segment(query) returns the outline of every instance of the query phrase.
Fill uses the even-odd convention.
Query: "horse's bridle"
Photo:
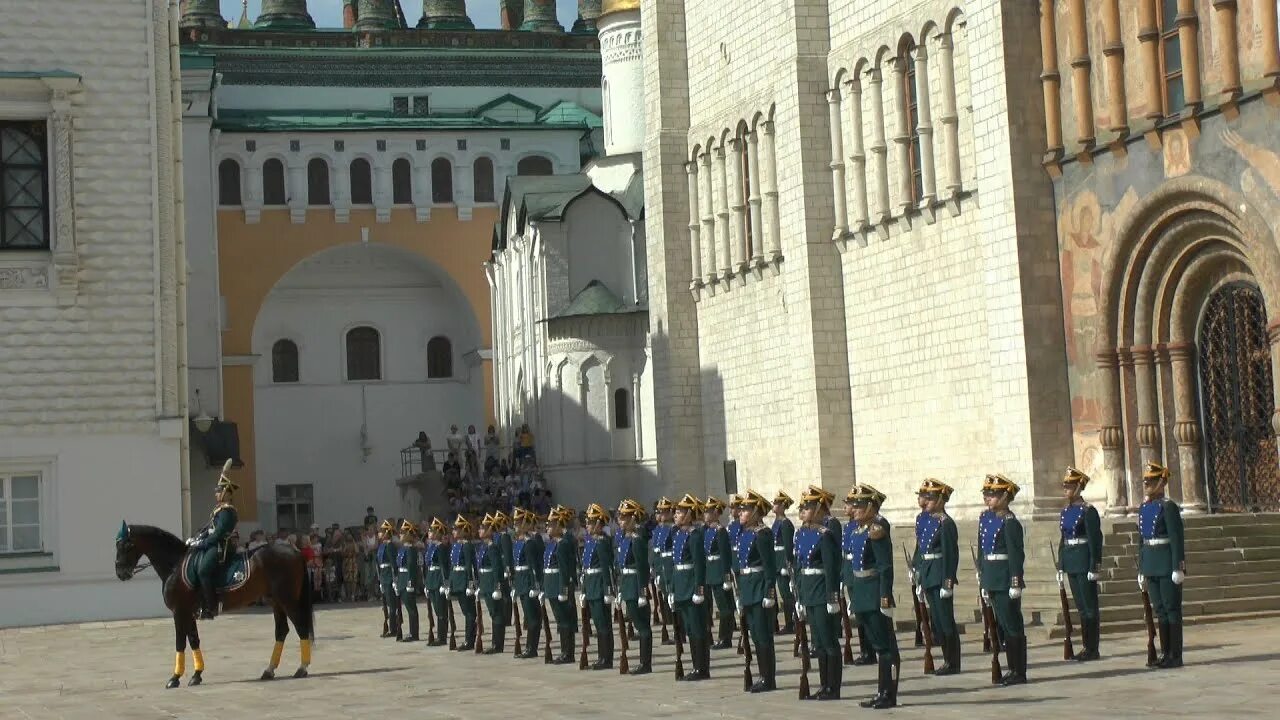
[[[131,569],[131,577],[136,575],[145,570],[151,567],[152,563],[149,561],[145,563],[137,564]],[[118,546],[133,549],[133,544],[131,540],[121,540],[117,542]]]

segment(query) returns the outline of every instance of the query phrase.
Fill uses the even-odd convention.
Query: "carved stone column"
[[[1196,0],[1177,0],[1178,12],[1175,21],[1178,30],[1182,67],[1182,78],[1186,107],[1199,110],[1203,103],[1201,84],[1199,47],[1197,34],[1199,23],[1195,5]]]
[[[860,78],[855,76],[848,82],[846,95],[848,102],[850,122],[850,139],[851,153],[849,157],[852,166],[853,196],[855,219],[854,227],[858,230],[865,229],[869,222],[866,176],[866,156],[863,138],[862,88]]]
[[[898,209],[900,214],[905,216],[908,210],[913,208],[912,192],[913,180],[910,168],[910,154],[911,132],[909,124],[905,77],[907,69],[906,64],[911,59],[904,57],[896,57],[891,60],[895,116],[895,134],[894,138],[899,187]]]
[[[936,184],[935,163],[933,147],[933,127],[931,109],[931,100],[926,43],[923,38],[916,48],[915,65],[915,77],[917,104],[916,130],[918,137],[920,160],[922,194],[919,207],[929,208],[937,198]]]
[[[571,30],[576,33],[591,33],[593,34],[597,32],[597,22],[601,12],[602,4],[602,0],[578,0],[578,17]]]
[[[1042,69],[1041,79],[1046,121],[1047,139],[1047,152],[1052,153],[1062,152],[1063,147],[1060,94],[1061,78],[1059,71],[1054,0],[1040,0],[1040,29],[1042,48]]]
[[[1270,77],[1280,76],[1280,38],[1277,27],[1277,18],[1278,10],[1275,3],[1257,2],[1254,7],[1256,22],[1261,30],[1261,44],[1264,60],[1263,66],[1265,76]]]
[[[717,265],[717,245],[712,156],[712,148],[707,148],[699,157],[701,167],[699,175],[702,181],[703,187],[701,212],[703,228],[701,239],[703,249],[702,268],[706,276],[705,284],[712,285],[718,282]]]
[[[222,29],[226,27],[226,22],[220,14],[220,5],[219,0],[183,0],[179,24],[181,29]]]
[[[943,152],[945,160],[944,188],[946,197],[955,197],[962,189],[960,150],[958,138],[958,125],[959,117],[957,109],[954,64],[954,44],[951,32],[943,32],[937,35],[938,47],[939,80],[942,87],[942,111],[939,119],[943,127]]]
[[[467,15],[465,4],[465,0],[425,0],[422,17],[416,26],[420,29],[473,29],[474,25]],[[357,25],[364,20],[363,8],[364,0],[362,0],[360,18]]]
[[[1163,79],[1160,74],[1159,57],[1160,30],[1157,23],[1155,0],[1138,0],[1138,37],[1142,54],[1141,60],[1146,89],[1147,119],[1159,119],[1163,117],[1163,102],[1162,95]]]
[[[300,224],[305,222],[308,202],[309,188],[306,165],[300,164],[300,159],[295,156],[287,163],[286,172],[286,198],[290,213],[290,219],[293,224]]]
[[[1124,439],[1120,419],[1120,383],[1117,353],[1105,352],[1095,355],[1095,363],[1098,368],[1100,411],[1099,441],[1102,449],[1105,478],[1107,485],[1107,516],[1123,516],[1129,503],[1127,490],[1124,457]]]
[[[1202,446],[1196,395],[1197,383],[1194,352],[1194,346],[1187,343],[1169,344],[1166,349],[1171,366],[1174,389],[1175,417],[1174,433],[1178,448],[1178,471],[1182,492],[1182,508],[1184,513],[1200,513],[1206,511],[1201,455]]]
[[[758,267],[764,264],[764,232],[763,223],[760,156],[759,147],[760,141],[758,129],[747,134],[748,150],[748,169],[749,173],[748,182],[750,194],[747,199],[749,210],[752,238],[752,251],[751,264]]]
[[[52,213],[53,237],[52,255],[53,275],[50,279],[59,306],[74,305],[78,292],[78,274],[80,267],[78,251],[72,183],[73,143],[73,126],[72,105],[69,93],[63,90],[55,90],[51,97],[53,144],[53,177],[51,182],[53,193]]]
[[[524,0],[523,21],[518,30],[525,31],[550,32],[563,32],[563,28],[557,21],[555,0]]]
[[[355,32],[377,32],[397,29],[399,25],[395,10],[390,0],[359,0],[357,7],[357,19],[352,29]],[[462,0],[457,0],[461,4]]]
[[[777,186],[775,134],[773,120],[761,123],[759,130],[763,132],[763,145],[761,175],[762,192],[764,197],[763,210],[763,220],[764,242],[767,260],[775,263],[782,258],[781,243],[779,205],[779,195]]]
[[[732,269],[737,272],[746,272],[748,259],[747,246],[747,226],[746,205],[743,187],[745,143],[742,138],[734,137],[727,140],[727,153],[732,157],[726,159],[726,193],[730,216],[730,234],[732,253]]]
[[[1126,90],[1123,71],[1124,52],[1119,11],[1119,0],[1104,0],[1103,6],[1104,48],[1106,85],[1108,97],[1109,130],[1124,136],[1128,134]]]
[[[1149,346],[1139,346],[1131,348],[1136,378],[1138,420],[1137,433],[1140,450],[1140,460],[1144,463],[1153,461],[1164,463],[1160,450],[1161,444],[1156,383],[1155,353]]]
[[[291,30],[300,29],[312,29],[316,26],[308,11],[306,0],[264,0],[260,14],[254,24],[254,28]]]
[[[889,203],[889,185],[887,169],[887,148],[883,102],[883,81],[881,68],[877,66],[868,70],[868,80],[870,95],[870,102],[873,109],[873,118],[871,151],[875,159],[874,171],[877,195],[876,211],[878,224],[885,222],[891,217],[892,213]]]
[[[1070,62],[1072,69],[1072,94],[1076,116],[1077,142],[1083,149],[1087,149],[1093,145],[1095,138],[1094,113],[1090,85],[1091,63],[1087,38],[1085,0],[1070,0],[1070,23],[1068,36],[1070,44]]]
[[[826,94],[829,110],[831,157],[829,165],[832,175],[833,194],[835,223],[832,235],[832,240],[840,240],[849,233],[846,196],[847,190],[845,183],[845,167],[843,161],[843,144],[840,109],[841,97],[839,88],[828,90]]]
[[[373,198],[375,206],[375,216],[376,222],[385,223],[390,221],[393,196],[391,160],[384,155],[380,155],[373,168]]]
[[[685,163],[688,182],[689,204],[689,222],[688,227],[691,252],[691,278],[690,289],[695,291],[702,286],[702,261],[699,235],[701,224],[699,215],[698,178],[696,162],[691,161]]]
[[[716,221],[716,235],[719,241],[719,268],[721,277],[727,284],[733,273],[733,240],[730,230],[727,179],[727,161],[725,144],[722,142],[714,151],[714,167],[713,172]]]
[[[630,411],[634,436],[634,458],[639,459],[644,457],[644,451],[643,447],[644,441],[642,425],[641,378],[639,374],[633,373],[631,377],[631,406]]]
[[[1221,90],[1224,101],[1234,101],[1242,92],[1237,25],[1237,0],[1213,0],[1214,18],[1214,41],[1217,46],[1223,88]],[[1272,13],[1276,5],[1272,2]]]

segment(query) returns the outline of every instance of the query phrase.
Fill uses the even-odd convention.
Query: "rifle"
[[[670,636],[668,630],[668,618],[671,617],[671,610],[666,601],[666,596],[658,592],[655,582],[651,582],[652,591],[657,601],[653,603],[656,617],[661,623],[661,640],[664,645],[670,641]]]
[[[915,579],[915,572],[910,572],[913,579],[911,590],[914,610],[917,622],[917,632],[921,637],[924,650],[924,672],[931,675],[935,670],[935,664],[932,652],[934,642],[928,606],[921,598]],[[909,554],[904,543],[903,548],[904,556],[907,560],[908,569],[912,567]]]
[[[802,649],[801,656],[801,676],[799,690],[799,699],[807,699],[810,694],[809,674],[811,667],[811,663],[808,650],[807,622],[798,611],[796,617],[796,636],[798,645]],[[793,587],[793,593],[798,599],[798,595]]]
[[[588,650],[590,643],[590,635],[591,619],[587,606],[587,602],[584,597],[580,614],[583,627],[582,633],[583,639],[579,661],[579,670],[586,670],[588,667]]]
[[[1143,586],[1141,593],[1143,601],[1144,619],[1147,631],[1147,667],[1154,667],[1158,661],[1155,644],[1156,630],[1153,615],[1152,606],[1149,597],[1148,591]]]
[[[450,635],[448,647],[451,651],[457,649],[456,638],[456,627],[455,616],[453,607],[453,603],[450,599],[448,602],[448,620],[450,628]]]
[[[651,624],[657,624],[662,622],[662,615],[660,609],[662,601],[658,594],[654,581],[650,579],[648,584],[651,597],[656,600],[652,604],[652,609]],[[668,638],[664,632],[663,639],[664,643]]]
[[[432,602],[431,591],[425,590],[425,579],[424,581],[424,589],[426,597],[429,622],[429,636],[432,642],[434,642],[436,637],[436,624],[435,615]]]
[[[997,632],[996,622],[993,611],[987,600],[982,594],[980,576],[980,566],[976,552],[971,544],[971,555],[975,565],[975,569],[979,574],[979,599],[983,617],[984,651],[991,651],[991,665],[992,683],[999,683],[1003,674],[999,658],[1000,648]]]
[[[516,657],[522,654],[522,636],[521,619],[519,613],[519,601],[516,600],[514,589],[511,595],[513,617],[513,622],[515,629],[515,638],[514,653]]]
[[[545,598],[540,601],[542,627],[544,638],[543,642],[544,646],[544,664],[552,664],[553,660],[551,650],[551,639],[549,615]]]
[[[736,603],[740,634],[740,652],[744,657],[744,692],[749,692],[753,684],[753,679],[751,670],[752,656],[751,647],[748,635],[749,629],[745,614],[745,610],[742,605],[742,598],[739,587],[737,576],[730,571],[730,576]]]
[[[483,654],[483,646],[484,624],[483,620],[485,612],[485,608],[481,598],[478,583],[474,597],[476,608],[476,635],[474,645],[476,654]]]
[[[853,634],[851,622],[846,599],[842,594],[840,599],[841,617],[844,637],[843,664],[847,665],[852,664],[854,660],[851,643]]]
[[[629,674],[629,663],[628,659],[629,639],[626,630],[625,614],[622,609],[623,601],[615,595],[614,606],[614,612],[619,631],[620,639],[619,643],[620,649],[619,672],[622,676]]]
[[[676,680],[682,680],[684,676],[683,658],[684,642],[683,624],[680,615],[676,614],[673,617],[675,628],[676,657],[675,676]]]
[[[1055,568],[1057,573],[1059,589],[1060,609],[1064,619],[1064,629],[1065,633],[1063,643],[1064,660],[1072,660],[1074,656],[1072,637],[1074,631],[1065,585],[1062,579],[1062,572],[1057,551],[1050,540],[1049,545]]]

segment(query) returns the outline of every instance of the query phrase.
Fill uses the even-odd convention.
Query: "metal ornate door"
[[[1200,387],[1209,503],[1212,510],[1241,512],[1280,510],[1280,474],[1276,438],[1270,425],[1274,408],[1273,381],[1264,304],[1260,291],[1253,286],[1237,284],[1217,290],[1208,301],[1198,337]]]

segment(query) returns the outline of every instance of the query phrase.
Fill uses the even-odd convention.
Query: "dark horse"
[[[275,641],[270,662],[260,679],[269,680],[275,677],[291,621],[300,638],[301,663],[293,677],[306,677],[314,638],[314,611],[311,584],[307,580],[304,561],[299,551],[293,546],[273,543],[258,549],[248,558],[248,570],[246,580],[221,596],[224,610],[244,607],[264,597],[268,599],[274,611],[275,625]],[[140,558],[145,556],[161,578],[165,605],[172,613],[175,628],[176,650],[175,670],[166,687],[178,687],[185,668],[185,652],[188,641],[192,648],[194,671],[189,686],[201,684],[204,664],[197,627],[198,593],[183,579],[181,567],[189,549],[181,539],[164,530],[150,526],[124,524],[117,539],[115,567],[118,579],[126,582],[147,566],[138,567]]]

